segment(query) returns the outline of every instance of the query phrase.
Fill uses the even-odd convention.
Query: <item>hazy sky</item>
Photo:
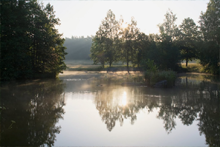
[[[43,2],[46,6],[47,3],[53,4],[56,16],[60,19],[61,25],[56,27],[63,36],[63,37],[80,36],[94,35],[98,29],[100,25],[102,20],[106,17],[108,9],[111,9],[116,16],[116,19],[119,20],[120,16],[124,18],[125,22],[130,22],[132,15],[137,22],[137,27],[143,32],[147,34],[152,33],[158,33],[159,31],[157,25],[163,22],[165,14],[170,8],[177,17],[176,25],[180,25],[184,18],[190,17],[198,24],[200,13],[206,11],[208,0],[172,0],[174,1],[166,0],[156,0],[134,1],[79,1],[67,0],[69,1],[57,0],[49,1],[43,0],[39,0],[39,2]]]

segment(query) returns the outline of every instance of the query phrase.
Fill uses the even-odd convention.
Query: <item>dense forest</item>
[[[90,60],[90,50],[92,43],[92,37],[88,36],[86,37],[80,36],[82,37],[75,37],[69,38],[65,38],[64,46],[67,48],[66,52],[68,53],[65,57],[66,60]]]
[[[1,40],[0,73],[0,80],[22,79],[33,78],[50,77],[54,77],[66,67],[64,60],[66,52],[65,51],[66,48],[63,46],[64,40],[55,28],[55,25],[59,25],[59,19],[55,17],[53,6],[48,4],[44,8],[43,4],[39,4],[36,0],[4,0],[0,1],[1,9]]]
[[[166,70],[170,69],[174,70],[178,70],[180,65],[180,60],[185,60],[187,65],[190,59],[200,59],[200,64],[204,66],[204,69],[208,72],[215,74],[219,74],[220,27],[220,0],[210,0],[205,13],[202,12],[200,18],[199,25],[198,27],[192,18],[185,18],[179,27],[175,23],[177,19],[176,15],[170,10],[165,14],[164,22],[158,25],[160,33],[158,34],[151,34],[147,35],[140,31],[134,18],[132,18],[130,23],[124,23],[123,17],[118,20],[117,21],[114,14],[110,9],[107,13],[107,15],[101,24],[92,41],[91,53],[91,57],[95,64],[100,62],[103,66],[107,63],[110,67],[115,62],[121,61],[126,63],[128,68],[129,64],[146,67],[145,66],[150,63],[161,70]]]

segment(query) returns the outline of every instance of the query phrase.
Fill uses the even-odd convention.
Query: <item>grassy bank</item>
[[[65,62],[67,66],[67,69],[65,70],[70,71],[127,71],[127,67],[126,64],[120,63],[114,63],[110,68],[109,64],[106,64],[104,67],[104,69],[101,65],[101,64],[94,65],[92,61],[90,60],[69,60],[65,61]],[[140,70],[139,68],[135,67],[134,68],[131,64],[129,67],[129,71],[135,71]]]
[[[204,73],[205,72],[203,66],[201,64],[197,63],[188,63],[188,65],[187,67],[185,63],[181,63],[182,71],[185,72],[193,72]]]
[[[107,71],[109,69],[109,65],[107,63],[103,69],[100,64],[96,65],[95,66],[91,60],[67,60],[65,62],[67,66],[67,71]],[[196,62],[192,63],[188,63],[188,64],[187,68],[185,63],[181,63],[181,68],[179,72],[192,72],[205,73],[204,68],[199,63],[195,63]],[[114,70],[121,71],[126,71],[127,69],[126,64],[119,63],[117,64],[113,64],[111,68],[117,68]],[[133,67],[131,64],[129,67],[130,72],[131,71],[136,70],[141,70],[136,67]]]

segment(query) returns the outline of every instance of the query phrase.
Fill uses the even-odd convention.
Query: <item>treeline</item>
[[[4,0],[0,1],[1,9],[1,43],[0,70],[1,80],[22,79],[41,77],[47,76],[54,77],[66,67],[64,62],[65,54],[65,47],[63,46],[64,40],[55,28],[55,25],[59,25],[59,19],[55,17],[53,6],[48,4],[44,8],[43,4],[39,4],[36,0]]]
[[[65,38],[64,46],[67,48],[66,52],[68,53],[65,57],[66,60],[90,60],[90,50],[92,43],[92,37],[88,36],[86,37],[80,36],[82,37],[75,37],[69,38]]]
[[[185,18],[180,26],[176,26],[175,22],[177,18],[170,9],[165,15],[164,23],[158,25],[160,34],[152,34],[146,35],[137,28],[137,22],[132,18],[130,23],[128,23],[126,27],[123,19],[116,20],[114,14],[110,9],[107,13],[107,15],[101,24],[93,39],[91,50],[91,57],[95,64],[100,62],[103,66],[107,63],[111,66],[115,62],[121,61],[126,63],[128,68],[130,63],[135,66],[146,66],[146,62],[153,60],[157,67],[162,70],[166,70],[170,69],[174,70],[178,70],[180,65],[180,60],[185,60],[187,65],[190,59],[199,59],[201,64],[203,65],[206,71],[215,74],[219,73],[219,69],[220,31],[220,0],[210,0],[205,13],[201,13],[199,24],[199,26],[196,25],[193,19],[189,18]]]

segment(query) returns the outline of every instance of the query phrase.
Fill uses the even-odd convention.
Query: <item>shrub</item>
[[[149,60],[145,61],[143,60],[141,64],[143,69],[151,72],[156,73],[158,69],[157,65],[155,64],[154,60],[147,59]]]
[[[155,85],[156,83],[161,81],[163,80],[167,80],[167,84],[166,87],[173,87],[175,84],[175,80],[177,76],[176,77],[176,72],[170,70],[168,71],[158,71],[154,72],[150,71],[146,71],[144,77],[145,75],[145,78],[149,87],[150,85],[151,87]]]

